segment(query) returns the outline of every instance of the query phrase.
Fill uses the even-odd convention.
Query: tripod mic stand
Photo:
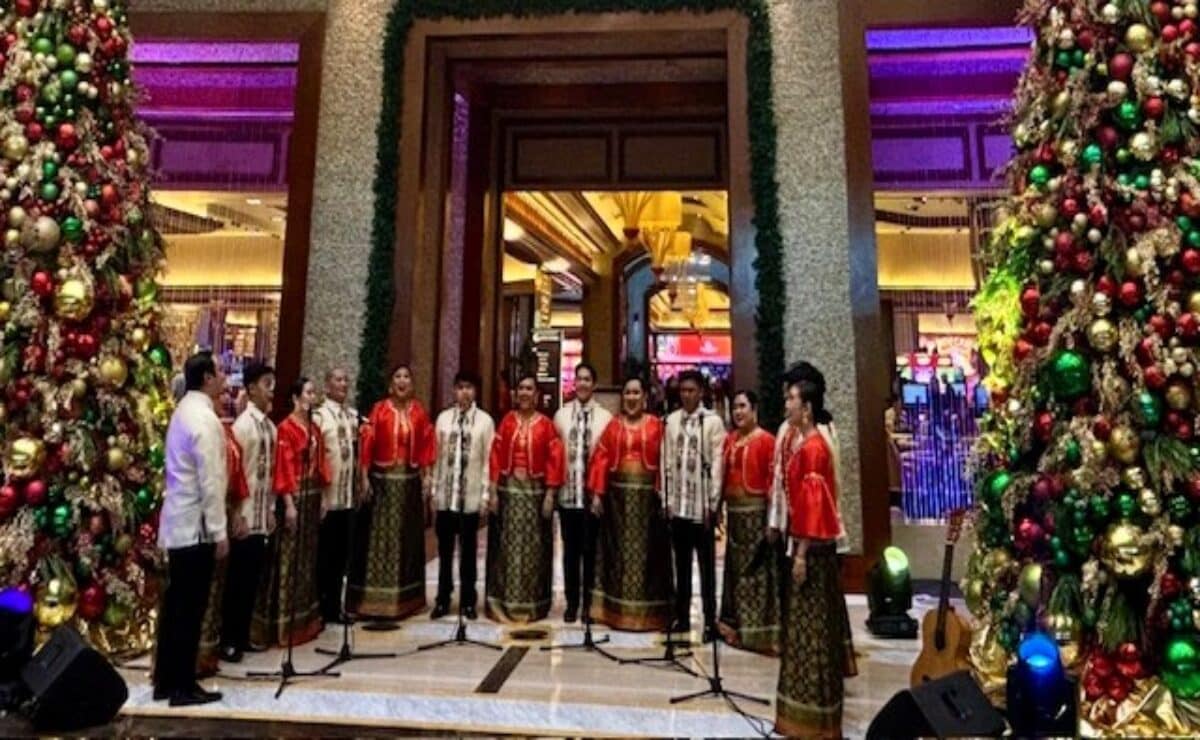
[[[544,652],[556,650],[580,650],[597,654],[619,664],[625,664],[625,660],[601,647],[601,644],[610,642],[609,635],[595,640],[592,630],[592,619],[590,615],[590,597],[594,583],[585,581],[582,614],[584,629],[582,641],[577,643],[561,643],[543,646],[539,649]],[[592,522],[593,516],[591,512],[584,510],[584,550],[583,557],[590,560],[594,564],[598,522]],[[594,582],[594,566],[585,566],[585,573],[592,573]],[[563,522],[560,511],[560,527]]]
[[[496,650],[503,650],[502,646],[489,642],[468,638],[467,627],[464,615],[464,606],[462,597],[463,585],[460,578],[459,591],[460,595],[457,613],[457,622],[454,636],[451,638],[417,646],[417,652],[422,652],[449,646],[470,645]],[[463,538],[466,516],[465,512],[452,512],[457,514],[457,519],[454,537],[457,543],[459,543],[460,559],[466,557],[467,553],[463,552],[461,546]],[[471,557],[476,557],[476,552],[471,553]]]
[[[728,702],[741,714],[741,710],[734,704],[733,699],[739,699],[769,707],[770,702],[766,699],[726,689],[723,684],[720,669],[719,649],[718,644],[723,641],[720,635],[713,635],[712,644],[713,674],[707,677],[709,689],[670,698],[670,704],[677,704],[708,697],[722,698]],[[709,528],[712,539],[709,554],[709,569],[715,584],[716,564],[715,543],[716,530],[715,522],[713,527]]]
[[[315,653],[334,657],[331,662],[319,670],[325,674],[340,665],[358,659],[377,659],[394,658],[397,654],[393,652],[355,652],[352,645],[351,632],[355,620],[348,612],[348,588],[351,567],[355,551],[358,511],[355,507],[359,485],[359,476],[356,469],[351,480],[351,507],[347,512],[347,537],[340,596],[342,628],[342,643],[337,651],[319,647],[315,649]],[[359,440],[357,430],[352,440],[352,458],[350,462],[352,466],[357,465],[358,461]]]
[[[297,567],[301,551],[305,549],[305,503],[298,504],[295,538],[288,578],[288,613],[287,646],[278,671],[253,671],[246,674],[248,678],[279,677],[280,682],[274,697],[279,698],[291,679],[299,677],[338,677],[340,673],[324,669],[313,671],[297,671],[293,663],[294,641],[294,629],[296,606]],[[313,442],[312,437],[312,411],[311,406],[306,411],[305,446],[302,456],[302,470],[298,496],[306,495],[311,483],[311,470],[310,466]]]

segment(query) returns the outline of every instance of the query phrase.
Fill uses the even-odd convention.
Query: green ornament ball
[[[1163,413],[1163,401],[1157,394],[1144,389],[1135,396],[1133,413],[1135,418],[1142,427],[1150,429],[1156,428],[1161,424]]]
[[[1133,515],[1138,509],[1138,503],[1134,495],[1126,491],[1122,491],[1117,497],[1116,504],[1117,511],[1122,519],[1127,519]]]
[[[40,191],[40,196],[42,200],[49,202],[57,201],[61,193],[59,186],[53,182],[47,182],[42,184]]]
[[[1125,187],[1131,186],[1133,182],[1132,178],[1126,173],[1121,173],[1117,175],[1116,181],[1119,185]]]
[[[63,222],[61,226],[61,230],[64,237],[71,242],[80,242],[84,236],[84,229],[82,221],[78,218],[74,216],[68,216]]]
[[[165,369],[169,367],[170,359],[168,351],[161,345],[157,345],[148,350],[147,355],[150,361],[157,366]]]
[[[1150,185],[1150,180],[1148,176],[1144,174],[1138,174],[1134,179],[1134,187],[1139,190],[1147,190]]]
[[[158,287],[153,278],[145,277],[139,279],[135,282],[134,289],[134,295],[137,301],[144,304],[152,302],[156,299]]]
[[[1119,104],[1114,114],[1114,119],[1118,126],[1128,131],[1132,130],[1140,126],[1141,122],[1141,112],[1136,102],[1127,100]]]
[[[1062,569],[1066,568],[1070,565],[1071,561],[1070,555],[1066,550],[1058,549],[1053,551],[1052,559],[1056,568]]]
[[[1073,438],[1067,441],[1064,451],[1064,456],[1067,464],[1072,467],[1078,467],[1082,462],[1082,451],[1078,439]]]
[[[1070,51],[1071,50],[1061,49],[1055,54],[1054,62],[1055,66],[1062,68],[1070,68],[1073,64],[1073,57]]]
[[[1186,239],[1189,246],[1196,247],[1200,247],[1200,230],[1194,229],[1186,233]]]
[[[1182,232],[1187,232],[1193,229],[1193,223],[1192,219],[1185,215],[1180,215],[1175,220],[1176,224]]]
[[[165,452],[162,445],[160,443],[156,443],[151,445],[148,452],[148,458],[152,466],[157,469],[161,469],[163,467],[165,460]]]
[[[1111,509],[1109,500],[1100,496],[1093,496],[1089,502],[1089,512],[1092,520],[1098,523],[1106,523],[1111,515]]]
[[[991,473],[985,480],[982,491],[983,495],[984,503],[993,508],[999,506],[1005,493],[1012,482],[1012,475],[1007,471],[1002,470]]]
[[[43,163],[42,168],[43,180],[50,180],[56,177],[59,172],[59,165],[53,159],[46,159]]]
[[[1077,67],[1082,67],[1086,61],[1086,55],[1082,49],[1077,47],[1071,52],[1071,58],[1072,66]]]
[[[1173,637],[1165,648],[1162,667],[1162,680],[1175,697],[1186,700],[1200,699],[1200,641],[1193,635]]]
[[[55,49],[53,41],[49,38],[44,36],[38,36],[33,43],[33,49],[35,53],[46,54],[52,53]]]
[[[143,517],[148,515],[153,511],[155,504],[155,499],[152,491],[147,487],[140,487],[136,493],[134,502],[137,512]]]
[[[1103,151],[1099,144],[1095,143],[1091,143],[1086,145],[1081,155],[1081,162],[1088,167],[1092,167],[1100,164],[1103,160]]]
[[[55,56],[60,66],[65,66],[72,65],[76,59],[77,53],[75,47],[68,43],[61,43],[55,50]]]
[[[1029,176],[1029,181],[1040,187],[1046,185],[1050,178],[1050,172],[1049,167],[1039,164],[1030,169]]]
[[[1116,160],[1118,164],[1123,166],[1128,164],[1133,158],[1131,153],[1127,148],[1121,147],[1116,151]],[[1126,173],[1126,177],[1128,180],[1128,176]]]
[[[65,88],[73,90],[79,82],[79,77],[77,72],[72,69],[65,69],[59,73],[59,80]]]
[[[72,531],[72,510],[70,506],[66,504],[62,504],[55,506],[51,514],[50,525],[55,534],[59,536],[66,536]]]
[[[102,618],[105,625],[111,627],[119,627],[125,624],[129,616],[129,612],[128,608],[118,603],[116,600],[110,599],[107,604],[103,613]]]
[[[1167,510],[1172,521],[1179,523],[1187,519],[1191,513],[1191,505],[1188,499],[1181,495],[1171,496],[1167,503]]]
[[[1049,367],[1049,377],[1050,389],[1059,400],[1072,401],[1086,394],[1091,388],[1092,381],[1090,363],[1084,355],[1075,350],[1066,349],[1058,351],[1051,359]]]

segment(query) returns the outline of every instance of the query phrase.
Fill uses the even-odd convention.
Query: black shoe
[[[677,619],[670,624],[669,632],[683,634],[689,633],[691,629],[690,621]]]
[[[221,692],[212,692],[204,690],[198,686],[194,686],[193,688],[186,690],[172,692],[169,699],[169,706],[173,707],[184,706],[192,706],[212,703],[221,700],[222,696]]]
[[[578,617],[578,606],[572,605],[568,605],[564,613],[564,623],[571,624],[576,622]]]
[[[241,648],[243,653],[254,654],[263,653],[270,649],[266,646],[254,644],[246,644]]]
[[[430,615],[430,619],[435,620],[442,618],[448,614],[449,608],[447,604],[441,603],[436,603]]]
[[[716,639],[717,633],[715,625],[711,623],[705,625],[703,632],[703,643],[711,643]]]
[[[470,605],[463,607],[463,614],[465,618],[472,621],[477,619],[477,613],[475,605]]]
[[[220,659],[225,662],[232,663],[241,663],[243,659],[244,655],[242,650],[231,645],[225,645],[220,648]]]
[[[153,693],[153,701],[163,701],[168,699],[171,692],[167,688],[159,686],[155,686]]]

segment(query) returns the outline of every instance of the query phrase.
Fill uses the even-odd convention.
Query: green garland
[[[698,14],[732,9],[745,15],[749,22],[747,66],[751,160],[751,185],[755,208],[757,258],[754,265],[759,302],[755,318],[762,421],[772,428],[782,419],[782,401],[779,391],[785,360],[783,316],[785,311],[782,236],[780,232],[776,172],[776,132],[772,96],[772,52],[768,4],[766,0],[398,0],[388,16],[383,52],[383,100],[377,132],[377,155],[374,190],[375,202],[365,310],[366,317],[361,342],[357,395],[363,407],[384,395],[386,384],[388,334],[396,296],[394,278],[396,201],[398,196],[400,122],[403,105],[404,49],[413,20],[452,18],[466,20],[505,16],[522,17],[625,12],[658,13],[689,11]]]

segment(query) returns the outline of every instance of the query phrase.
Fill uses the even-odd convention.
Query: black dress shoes
[[[703,632],[703,643],[712,643],[716,638],[717,634],[717,630],[714,624],[709,623],[705,625]]]
[[[193,706],[211,703],[221,700],[222,696],[221,692],[206,691],[198,685],[194,685],[191,689],[172,691],[169,700],[169,706],[173,707],[188,706]]]
[[[478,615],[477,614],[476,608],[474,605],[471,605],[463,607],[463,613],[466,618],[470,620],[476,620]]]
[[[669,630],[671,633],[684,634],[689,633],[691,629],[690,621],[675,619],[671,624]]]
[[[441,603],[436,603],[430,614],[430,619],[435,620],[440,619],[448,614],[449,608],[447,604]]]
[[[170,692],[167,688],[159,686],[155,686],[153,693],[153,701],[163,701],[169,699]]]
[[[265,646],[253,644],[246,644],[242,649],[244,653],[256,654],[266,652],[269,648]]]
[[[231,645],[225,645],[220,648],[220,659],[225,662],[234,663],[241,663],[244,656],[243,650]]]
[[[578,607],[570,604],[566,609],[564,615],[564,622],[568,624],[576,623],[578,614]]]

